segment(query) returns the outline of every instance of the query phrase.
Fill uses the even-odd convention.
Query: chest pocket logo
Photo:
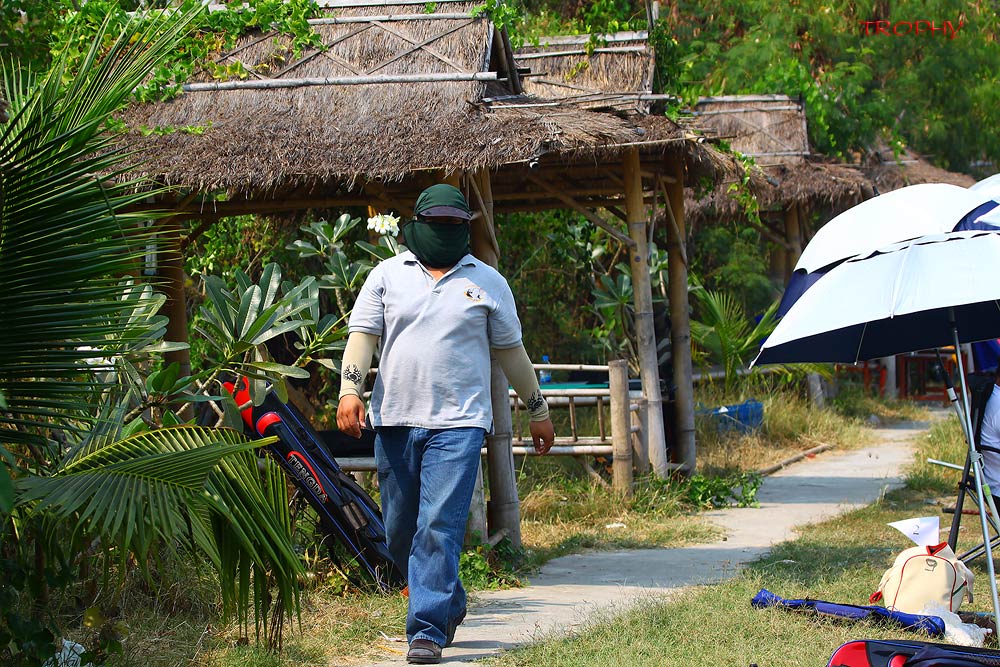
[[[482,302],[486,295],[483,289],[476,287],[471,287],[465,290],[464,295],[468,300],[475,302]]]

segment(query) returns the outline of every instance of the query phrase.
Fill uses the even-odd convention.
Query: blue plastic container
[[[733,405],[727,405],[708,410],[699,410],[697,414],[708,415],[715,422],[717,430],[721,432],[734,431],[744,433],[759,429],[763,423],[763,404],[753,399],[748,399],[742,403]]]

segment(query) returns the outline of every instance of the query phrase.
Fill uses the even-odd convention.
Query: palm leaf
[[[11,102],[11,121],[0,130],[0,279],[6,288],[0,294],[1,311],[15,314],[0,330],[0,390],[7,397],[9,410],[0,414],[0,441],[38,443],[46,437],[40,432],[48,422],[70,432],[88,421],[88,403],[104,383],[86,367],[87,359],[104,356],[103,346],[111,340],[130,348],[133,341],[155,337],[149,328],[121,327],[121,318],[131,312],[135,304],[123,301],[117,277],[132,272],[144,252],[145,240],[138,217],[117,212],[148,195],[138,183],[121,179],[130,157],[102,132],[109,114],[125,105],[154,63],[169,50],[201,9],[166,14],[142,26],[134,24],[115,38],[107,36],[107,23],[101,27],[80,67],[69,76],[65,57],[58,59],[50,72],[39,80],[10,63],[0,67],[0,77]],[[65,419],[60,419],[58,407],[47,402],[59,395]]]

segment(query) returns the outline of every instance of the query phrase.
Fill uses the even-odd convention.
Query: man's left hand
[[[550,419],[546,419],[543,421],[533,421],[529,423],[529,428],[536,452],[543,455],[549,452],[554,443],[555,434],[553,425]]]

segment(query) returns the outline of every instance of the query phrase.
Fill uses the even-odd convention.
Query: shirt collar
[[[479,260],[478,260],[470,253],[466,253],[456,264],[456,266],[475,266]],[[418,264],[419,261],[412,251],[407,250],[401,254],[404,264]]]

